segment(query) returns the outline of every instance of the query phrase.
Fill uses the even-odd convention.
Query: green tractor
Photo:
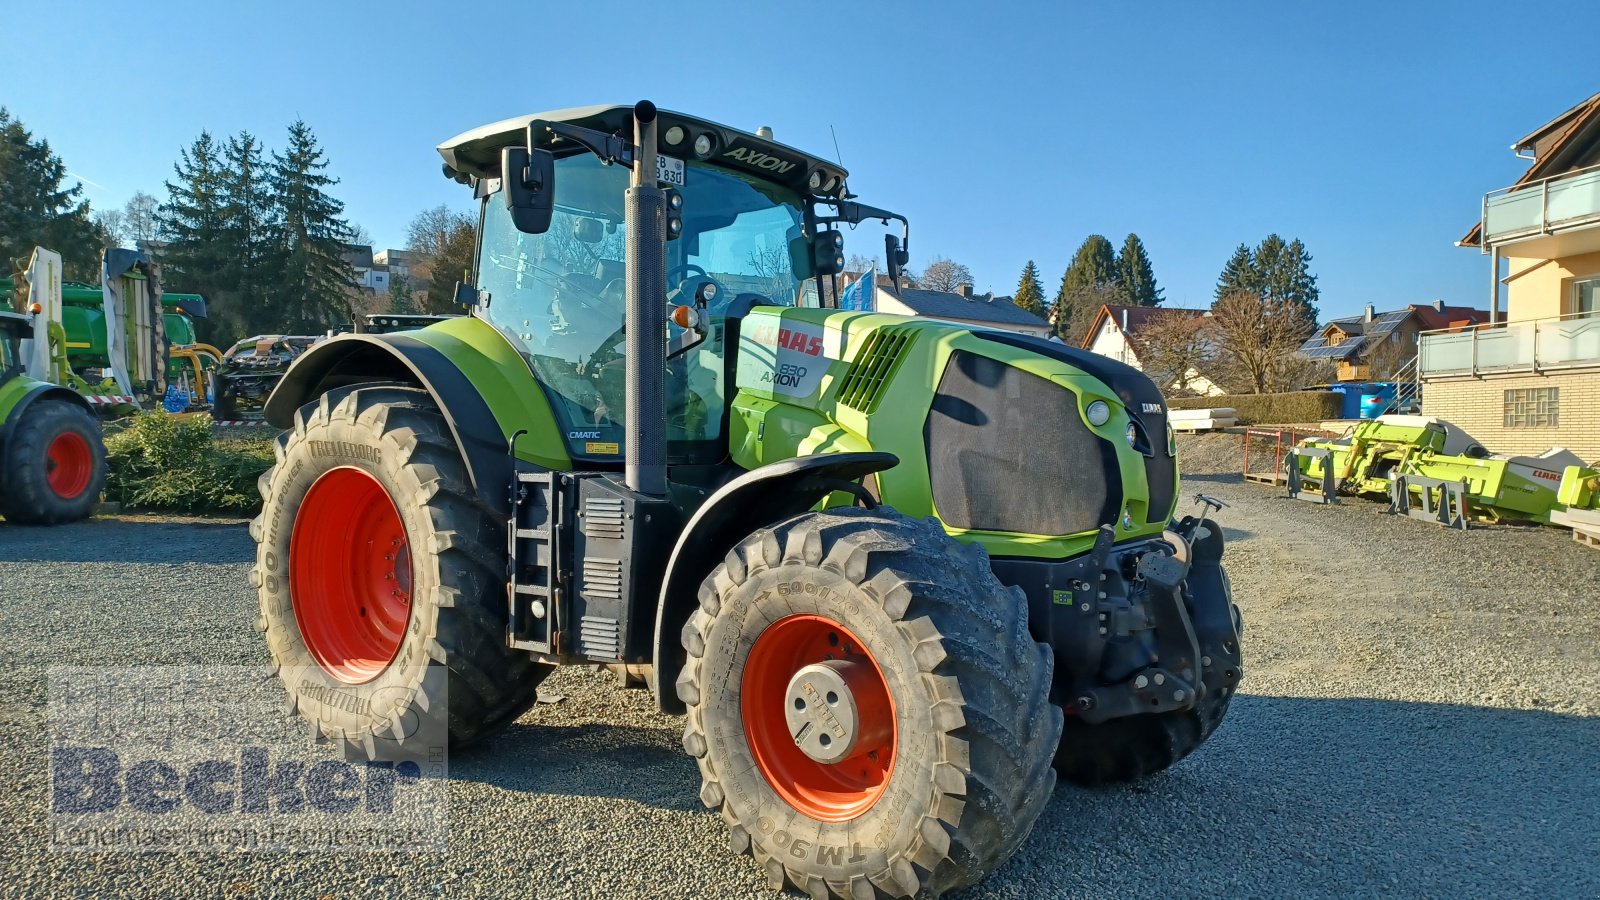
[[[77,392],[26,376],[19,352],[20,341],[34,332],[29,316],[0,310],[0,517],[17,524],[55,524],[83,519],[93,511],[105,482],[105,454],[101,429],[87,402]]]
[[[266,403],[265,416],[284,431],[254,527],[262,629],[291,703],[322,737],[368,759],[415,752],[426,722],[447,729],[451,748],[484,740],[531,708],[538,683],[559,664],[603,665],[687,720],[682,742],[702,774],[701,800],[728,824],[733,851],[752,854],[770,881],[824,897],[937,895],[977,881],[1020,846],[1061,777],[1084,784],[1138,779],[1181,760],[1216,730],[1242,677],[1239,618],[1222,565],[1223,536],[1206,511],[1177,519],[1177,453],[1159,390],[1136,369],[1056,343],[925,319],[838,310],[843,224],[900,221],[885,240],[891,275],[907,262],[903,217],[850,200],[843,168],[770,139],[644,104],[563,110],[484,126],[441,145],[446,175],[474,189],[483,216],[475,278],[456,290],[472,314],[413,331],[335,336],[298,357]]]

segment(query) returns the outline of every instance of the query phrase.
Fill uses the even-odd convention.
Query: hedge
[[[1327,391],[1296,391],[1292,392],[1257,394],[1234,394],[1212,397],[1170,399],[1169,407],[1174,409],[1234,408],[1240,424],[1274,424],[1307,423],[1340,418],[1345,398],[1342,393]]]
[[[137,414],[123,429],[106,435],[108,473],[106,498],[129,507],[187,513],[255,513],[261,506],[256,479],[274,463],[271,439],[217,439],[209,416],[178,417],[157,411]]]

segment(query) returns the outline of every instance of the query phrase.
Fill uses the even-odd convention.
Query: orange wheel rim
[[[93,453],[87,440],[76,432],[64,432],[55,436],[46,449],[46,481],[52,492],[62,499],[76,499],[86,491],[93,477],[94,471]]]
[[[369,682],[389,666],[399,651],[411,613],[412,561],[402,520],[386,489],[369,473],[351,466],[329,470],[315,481],[303,500],[293,526],[289,559],[289,583],[293,613],[309,653],[324,670],[340,681],[353,684]]]
[[[880,666],[857,636],[834,619],[806,614],[784,617],[765,628],[750,649],[741,684],[741,710],[746,738],[759,769],[772,789],[794,809],[818,821],[843,822],[864,814],[882,797],[893,772],[897,734],[893,701]]]

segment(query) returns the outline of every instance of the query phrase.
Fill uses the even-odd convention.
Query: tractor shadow
[[[233,565],[254,563],[256,548],[243,520],[170,519],[140,518],[95,518],[80,522],[47,527],[15,525],[0,521],[0,563],[13,562],[157,564],[193,564]]]
[[[1285,896],[1423,892],[1443,896],[1600,896],[1600,877],[1590,864],[1597,841],[1592,811],[1600,804],[1600,778],[1595,777],[1600,718],[1533,711],[1364,699],[1334,700],[1240,695],[1222,728],[1200,751],[1168,772],[1134,785],[1096,789],[1060,784],[1029,840],[1010,862],[966,896],[1166,896],[1183,872],[1207,870],[1212,887],[1195,892]],[[1050,845],[1070,842],[1070,854]]]
[[[1600,877],[1590,865],[1596,838],[1591,811],[1600,806],[1600,780],[1592,774],[1600,741],[1600,719],[1535,711],[1364,699],[1332,700],[1241,695],[1224,725],[1206,746],[1171,770],[1134,785],[1088,789],[1060,783],[1029,839],[1009,862],[962,897],[1168,896],[1181,873],[1196,873],[1195,892],[1281,896],[1419,892],[1441,895],[1600,896]],[[700,815],[698,769],[679,747],[679,720],[661,716],[661,726],[589,724],[557,725],[519,723],[480,749],[451,755],[451,778],[482,783],[516,794],[607,798]]]
[[[698,796],[701,784],[698,769],[681,747],[681,719],[664,717],[662,728],[598,723],[566,726],[516,723],[484,745],[450,754],[450,779],[482,782],[510,792],[566,796],[591,796],[627,800],[662,810],[703,811]]]

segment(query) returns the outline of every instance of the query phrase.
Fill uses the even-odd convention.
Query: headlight
[[[1090,424],[1095,427],[1103,426],[1110,418],[1110,407],[1105,401],[1095,400],[1086,407],[1086,417]]]
[[[681,126],[675,125],[667,129],[664,137],[667,144],[675,146],[682,143],[686,136],[685,130]]]
[[[711,153],[712,147],[712,138],[708,133],[704,133],[697,136],[693,144],[694,151],[698,157],[705,158]]]
[[[1175,428],[1169,420],[1166,427],[1168,442],[1168,450],[1169,456],[1176,457],[1177,453],[1176,438]]]
[[[1138,429],[1134,423],[1130,420],[1125,433],[1128,445],[1136,448],[1138,443]]]

